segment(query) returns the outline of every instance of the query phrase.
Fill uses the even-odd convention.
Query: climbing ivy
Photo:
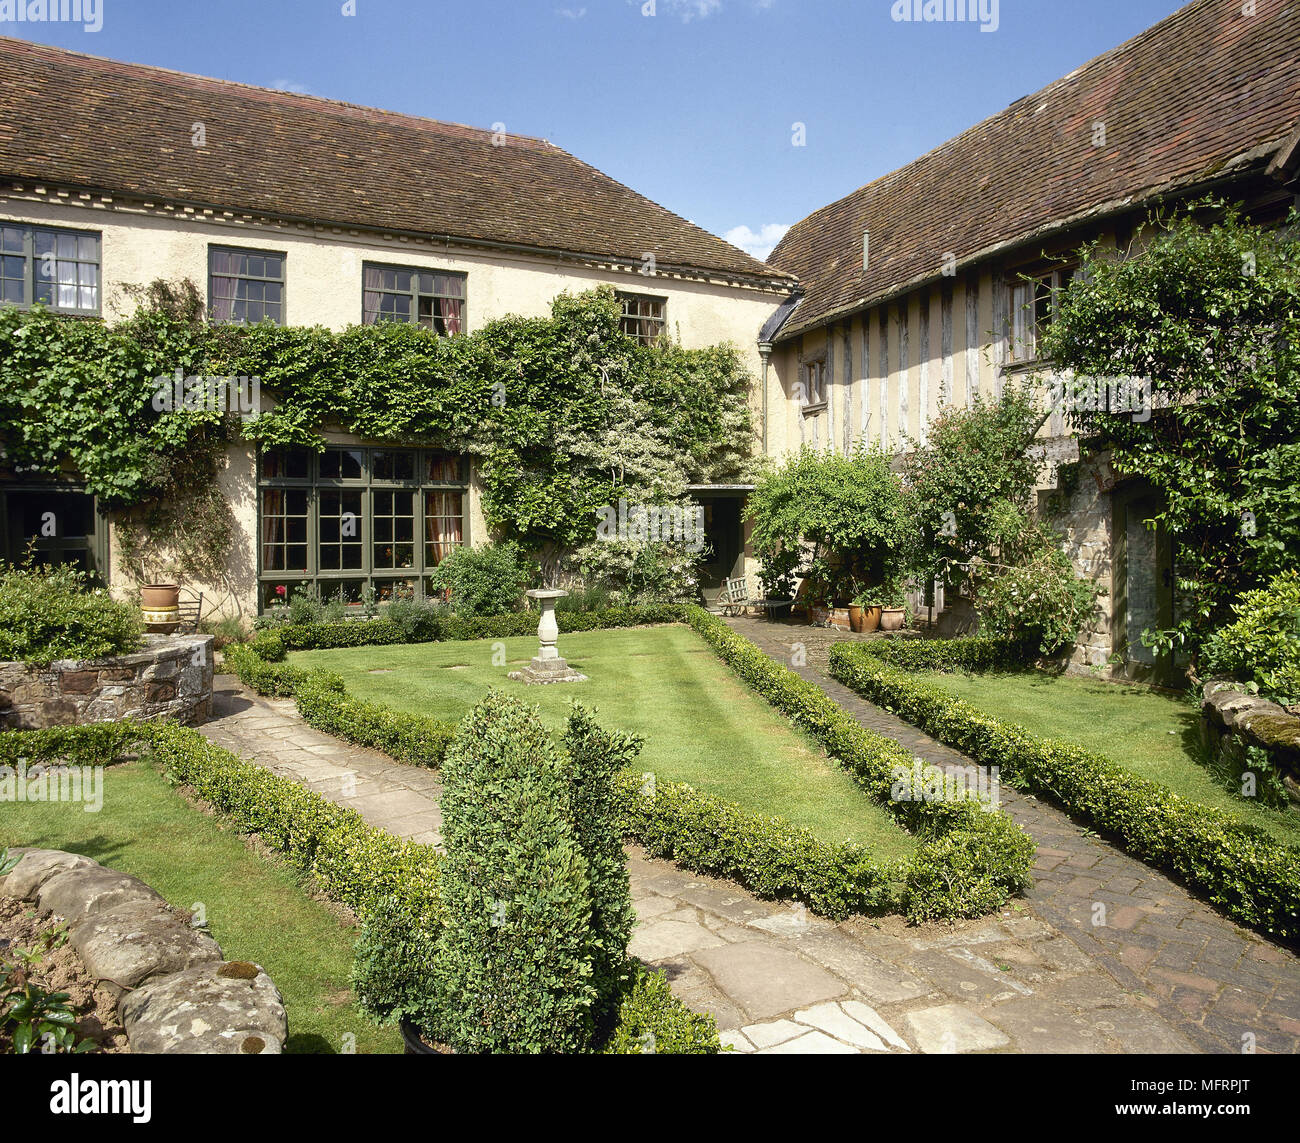
[[[620,306],[610,287],[555,298],[548,318],[503,318],[470,335],[445,338],[405,323],[352,327],[337,333],[320,327],[214,326],[204,321],[193,285],[156,283],[142,294],[136,314],[115,325],[56,316],[42,309],[0,311],[0,438],[10,462],[51,474],[70,468],[110,507],[128,509],[175,491],[176,458],[198,448],[217,449],[239,434],[264,449],[284,445],[324,449],[324,429],[342,429],[368,439],[439,446],[480,456],[488,525],[533,548],[571,549],[594,538],[600,507],[627,497],[645,502],[681,497],[688,482],[733,481],[744,478],[754,437],[747,397],[752,382],[734,346],[687,350],[670,343],[645,347],[620,331]],[[212,411],[159,412],[152,407],[158,379],[179,371],[189,375],[258,378],[267,412],[249,421]]]

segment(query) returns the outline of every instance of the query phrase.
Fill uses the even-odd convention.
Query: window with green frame
[[[216,323],[255,324],[264,320],[279,325],[284,325],[285,275],[285,257],[283,253],[212,246],[209,250],[209,314]]]
[[[393,321],[415,324],[445,336],[455,335],[464,331],[467,278],[465,274],[366,263],[363,267],[363,324],[370,325]]]
[[[467,542],[468,458],[437,450],[332,445],[320,454],[285,447],[263,453],[259,466],[259,600],[262,610],[285,602],[303,585],[313,585],[324,599],[359,604],[365,586],[372,585],[381,603],[399,598],[420,598],[430,593],[429,574],[452,549]]]
[[[100,275],[101,267],[100,236],[96,233],[27,225],[0,221],[0,302],[26,307],[39,303],[59,313],[94,315],[100,313],[101,291]]]

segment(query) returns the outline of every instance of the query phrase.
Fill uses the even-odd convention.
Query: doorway
[[[727,579],[743,575],[744,559],[744,543],[742,513],[744,499],[740,496],[703,496],[698,498],[704,510],[704,535],[709,554],[701,566],[701,589],[707,598],[712,598],[724,587]]]

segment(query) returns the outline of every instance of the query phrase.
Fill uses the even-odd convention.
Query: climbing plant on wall
[[[503,318],[470,335],[445,338],[405,323],[352,327],[338,334],[320,327],[214,326],[204,322],[194,286],[157,283],[143,293],[135,316],[116,325],[11,309],[0,311],[0,435],[10,462],[53,474],[68,466],[110,507],[125,508],[156,500],[180,468],[175,459],[197,447],[216,448],[239,434],[265,448],[286,444],[323,449],[322,430],[332,427],[391,443],[426,443],[479,455],[489,526],[532,547],[574,548],[594,538],[600,508],[625,496],[644,500],[681,496],[687,482],[742,480],[754,440],[748,402],[751,379],[733,346],[685,350],[673,344],[643,346],[620,331],[620,305],[609,287],[555,298],[549,318]],[[212,411],[158,411],[152,406],[159,379],[179,370],[188,375],[258,378],[269,411],[250,421]]]
[[[1232,600],[1300,562],[1300,322],[1300,218],[1293,214],[1286,227],[1268,228],[1245,222],[1237,210],[1205,202],[1171,219],[1152,219],[1152,240],[1122,259],[1096,245],[1083,250],[1082,274],[1063,299],[1043,345],[1054,364],[1091,377],[1150,378],[1154,397],[1148,417],[1119,414],[1079,403],[1070,411],[1074,422],[1093,448],[1109,448],[1116,472],[1145,478],[1164,495],[1165,508],[1158,516],[1173,537],[1181,614],[1172,628],[1143,634],[1150,646],[1196,648],[1208,633],[1229,619]]]

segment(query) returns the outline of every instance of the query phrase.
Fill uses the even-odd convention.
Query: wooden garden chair
[[[747,579],[741,578],[737,579],[729,578],[719,598],[722,615],[727,616],[740,616],[750,603]]]

